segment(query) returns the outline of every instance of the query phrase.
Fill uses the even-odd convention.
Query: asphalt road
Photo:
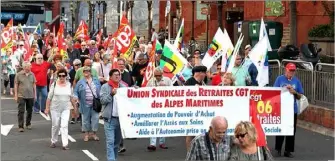
[[[83,142],[82,135],[79,124],[69,125],[69,135],[77,142],[69,142],[70,150],[66,151],[61,149],[61,143],[59,143],[57,148],[53,149],[49,148],[50,143],[51,123],[44,118],[39,114],[33,114],[32,123],[32,130],[27,130],[23,133],[18,133],[17,118],[17,106],[13,99],[1,97],[1,119],[2,125],[15,124],[7,136],[1,136],[1,160],[22,160],[47,161],[60,160],[65,161],[69,160],[74,161],[91,161],[95,159],[102,161],[106,160],[105,153],[105,138],[103,128],[101,124],[98,134],[100,141],[95,141]],[[165,150],[159,149],[154,152],[148,152],[146,149],[150,139],[125,140],[127,151],[119,156],[119,161],[161,160],[184,160],[186,154],[184,137],[177,137],[173,138],[167,138],[166,143],[169,149]],[[334,160],[334,138],[326,136],[299,128],[297,129],[296,144],[296,151],[294,160]],[[274,137],[268,137],[269,148],[274,147]],[[91,158],[82,150],[86,150],[95,157]],[[287,160],[287,158],[281,157],[275,160]]]

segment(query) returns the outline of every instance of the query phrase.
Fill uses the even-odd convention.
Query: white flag
[[[250,52],[249,55],[250,60],[253,62],[256,67],[258,71],[258,74],[256,80],[258,81],[258,85],[263,87],[264,86],[269,83],[269,72],[268,74],[269,69],[267,57],[267,53],[268,47],[267,45],[268,39],[267,35],[260,40]]]
[[[243,41],[244,37],[242,34],[243,33],[241,33],[239,38],[237,42],[236,43],[233,53],[233,54],[230,60],[227,70],[227,72],[232,72],[232,70],[235,64],[236,57],[239,52],[240,47]]]
[[[263,37],[266,37],[264,36],[268,37],[267,31],[265,25],[264,20],[263,22],[263,18],[262,17],[261,22],[259,36],[259,41],[261,41]],[[268,48],[267,46],[268,51],[272,51],[271,45],[269,41],[269,39],[267,40],[267,44]]]
[[[221,29],[219,27],[210,45],[209,46],[208,50],[205,55],[202,61],[202,64],[207,67],[207,68],[209,71],[215,61],[219,58],[224,55],[230,55],[232,52],[234,48],[234,47],[226,30],[224,30],[224,34]]]

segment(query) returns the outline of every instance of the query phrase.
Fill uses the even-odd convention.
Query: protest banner
[[[255,107],[263,127],[266,135],[293,135],[293,97],[287,90],[279,88],[240,87],[210,86],[185,86],[181,87],[148,87],[135,89],[135,88],[119,88],[116,95],[117,102],[122,102],[122,107],[120,104],[118,110],[123,138],[169,137],[182,136],[195,136],[206,132],[209,128],[211,119],[216,116],[225,116],[228,121],[228,126],[227,133],[231,136],[234,132],[234,127],[241,121],[248,121],[250,118],[250,106]]]

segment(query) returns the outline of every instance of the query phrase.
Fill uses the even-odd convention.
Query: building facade
[[[259,20],[263,17],[264,21],[275,21],[283,23],[284,30],[283,33],[282,45],[289,43],[290,31],[290,14],[289,1],[228,1],[223,7],[222,19],[223,25],[227,30],[232,40],[234,40],[234,29],[234,23],[240,21],[248,21]],[[297,45],[309,42],[308,37],[308,31],[315,26],[322,24],[327,24],[331,21],[323,6],[321,1],[297,1],[297,41]],[[194,11],[194,36],[196,40],[202,40],[206,38],[206,16],[201,13],[206,6],[205,4],[201,4],[200,1],[196,1],[193,6],[191,1],[181,1],[181,8],[182,16],[184,19],[184,39],[187,43],[193,35],[191,35],[192,23],[192,15]],[[208,29],[209,33],[209,41],[212,39],[218,28],[218,11],[217,9],[218,5],[210,5],[209,17],[209,25]],[[176,2],[171,0],[171,19],[176,19]],[[166,22],[166,18],[162,12],[159,18],[159,26],[163,27],[167,26]],[[178,26],[171,21],[171,37],[175,37]],[[166,6],[166,2],[161,1],[159,10],[164,11]]]

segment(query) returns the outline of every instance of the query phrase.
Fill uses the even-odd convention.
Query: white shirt
[[[102,61],[101,63],[97,62],[93,62],[92,67],[93,68],[97,71],[98,75],[100,78],[104,78],[104,80],[108,81],[109,79],[109,73],[112,67],[112,64],[111,63],[107,63],[106,66]]]
[[[151,40],[152,42],[156,39],[158,39],[158,35],[155,31],[154,33],[153,31]]]

